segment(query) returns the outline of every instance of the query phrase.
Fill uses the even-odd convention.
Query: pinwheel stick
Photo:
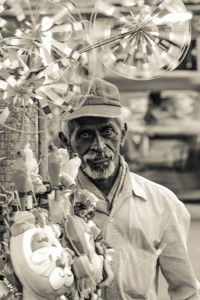
[[[128,31],[117,35],[114,35],[108,38],[98,42],[92,45],[90,45],[79,50],[80,55],[81,54],[92,50],[108,44],[121,39],[129,35],[135,34],[137,31],[138,33],[141,28],[140,26],[136,26],[134,27]]]

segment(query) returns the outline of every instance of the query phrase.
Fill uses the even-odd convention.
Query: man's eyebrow
[[[107,127],[112,126],[110,127],[115,127],[118,125],[110,121],[108,123],[102,124],[101,128],[102,127]]]
[[[86,131],[92,131],[92,128],[87,127],[90,125],[85,125],[87,126],[83,127],[76,128],[75,132],[76,134]]]
[[[83,125],[79,125],[78,129],[76,126],[75,130],[75,134],[77,134],[84,131],[92,131],[94,128],[94,124],[87,124]],[[116,128],[118,124],[111,121],[109,121],[98,125],[97,128],[97,129],[100,128],[98,129],[109,127]]]
[[[116,125],[114,123],[110,121],[111,122],[109,122],[106,124],[104,125],[108,125],[109,127],[109,125],[114,126]]]

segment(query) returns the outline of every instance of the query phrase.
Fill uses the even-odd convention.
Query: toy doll
[[[72,287],[74,281],[74,277],[71,270],[72,258],[73,258],[71,250],[63,248],[60,243],[53,234],[51,234],[44,229],[36,226],[35,223],[35,216],[30,212],[24,211],[22,212],[17,212],[14,219],[14,223],[11,229],[12,231],[12,235],[10,243],[10,248],[11,258],[15,273],[23,287],[23,300],[55,300],[59,296],[69,292],[70,287]]]

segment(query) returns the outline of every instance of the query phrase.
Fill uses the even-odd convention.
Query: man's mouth
[[[107,163],[111,161],[111,158],[103,158],[101,159],[96,159],[92,160],[92,163],[98,164],[102,164]]]
[[[87,161],[89,163],[96,164],[100,164],[107,163],[111,161],[112,157],[97,157],[95,158],[91,158],[93,159],[88,158]]]

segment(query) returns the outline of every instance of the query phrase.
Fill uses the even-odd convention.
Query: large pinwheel
[[[5,108],[0,115],[0,123],[4,123],[8,117],[12,108],[20,103],[21,107],[31,103],[36,104],[38,103],[43,112],[44,116],[52,117],[52,105],[60,106],[65,111],[76,109],[84,100],[84,96],[77,97],[75,102],[70,101],[74,93],[79,93],[79,87],[83,79],[80,71],[81,67],[86,61],[84,52],[83,55],[76,50],[85,39],[84,24],[81,19],[79,12],[73,2],[60,0],[56,1],[46,0],[42,1],[24,0],[3,0],[1,7],[2,15],[0,22],[0,38],[0,101],[5,102]],[[9,18],[9,23],[5,20]]]
[[[95,7],[92,20],[92,27],[94,32],[99,32],[99,36],[95,33],[94,38],[98,42],[92,47],[101,47],[101,59],[105,66],[109,67],[110,69],[127,78],[140,80],[151,79],[160,76],[163,72],[174,70],[180,63],[186,54],[190,44],[190,27],[189,20],[192,16],[191,13],[187,12],[182,0],[124,0],[122,1],[98,1]]]

